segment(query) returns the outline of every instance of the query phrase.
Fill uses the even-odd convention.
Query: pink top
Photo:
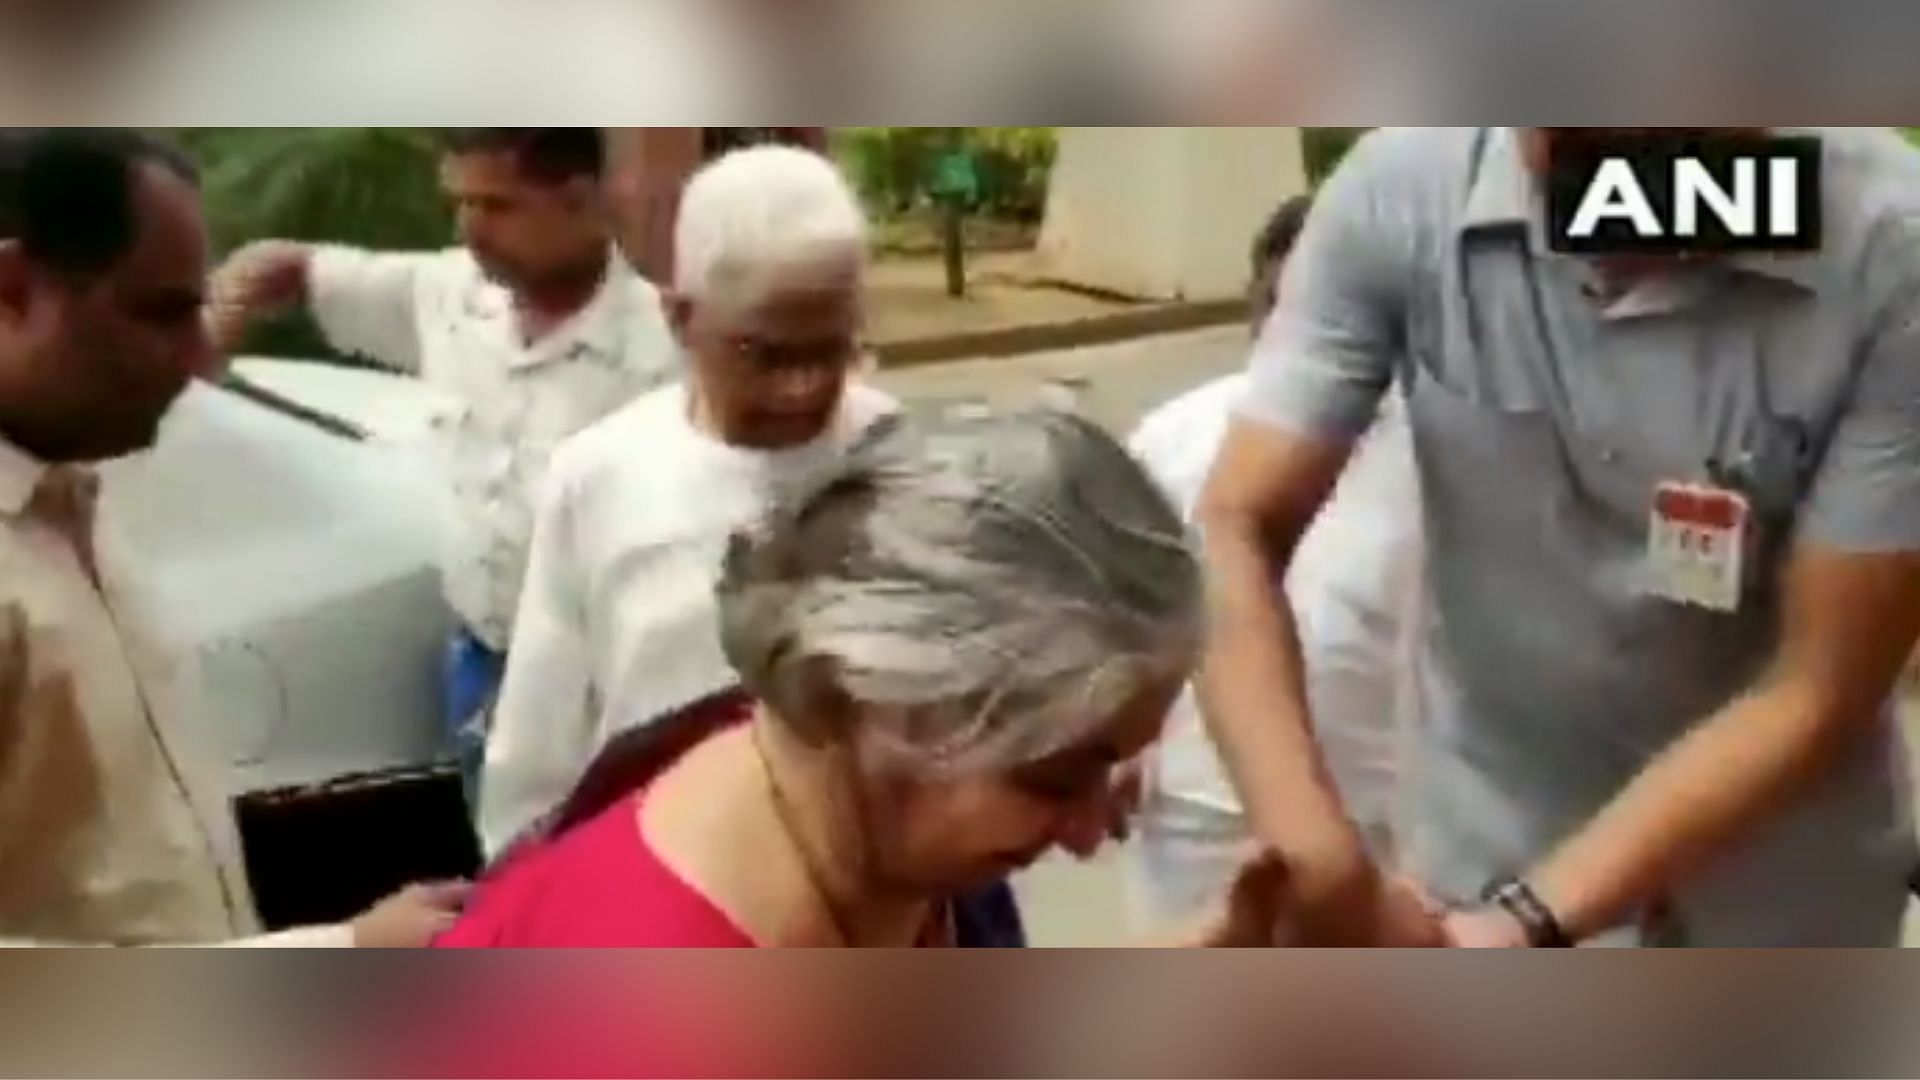
[[[554,840],[527,849],[478,890],[458,924],[434,944],[436,948],[467,949],[731,949],[756,947],[756,943],[725,913],[664,863],[640,826],[645,792],[622,800],[600,816]]]

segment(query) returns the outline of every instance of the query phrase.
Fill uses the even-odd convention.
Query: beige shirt
[[[189,746],[169,719],[185,684],[139,630],[140,616],[116,606],[111,554],[103,552],[101,585],[88,570],[81,540],[92,530],[62,522],[44,496],[49,469],[0,440],[0,938],[133,945],[220,942],[253,929],[251,906],[230,813],[206,766],[213,760]]]
[[[377,254],[337,247],[317,248],[310,263],[310,291],[315,317],[333,346],[419,377],[445,396],[449,404],[433,421],[453,494],[441,566],[448,600],[470,630],[490,647],[503,652],[509,643],[533,532],[534,510],[550,456],[559,443],[677,375],[680,363],[657,291],[612,255],[607,276],[595,298],[570,321],[530,344],[521,332],[509,291],[489,280],[465,250],[420,254]]]
[[[247,948],[343,948],[354,943],[350,925],[322,926],[249,937],[257,922],[219,764],[183,728],[194,693],[191,673],[148,631],[154,620],[125,601],[130,591],[115,587],[117,559],[111,546],[95,553],[92,515],[98,486],[89,470],[77,474],[80,491],[72,499],[50,498],[61,478],[0,438],[0,948],[43,946],[210,946]]]

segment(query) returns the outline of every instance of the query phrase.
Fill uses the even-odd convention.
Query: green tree
[[[1048,180],[1057,154],[1057,140],[1054,128],[991,127],[987,128],[868,128],[837,128],[833,134],[835,154],[876,216],[889,219],[927,208],[936,161],[951,147],[957,129],[962,145],[976,157],[981,186],[979,212],[993,218],[1036,223],[1044,213]]]
[[[455,238],[451,210],[438,188],[438,148],[432,128],[196,128],[171,132],[201,162],[210,226],[217,251],[223,255],[249,240],[272,238],[347,244],[379,250],[428,250],[447,246]],[[247,351],[260,354],[336,360],[308,318],[297,316],[262,326],[249,341]]]
[[[1371,128],[1304,128],[1302,132],[1304,158],[1310,184],[1317,187],[1331,175],[1352,148]]]

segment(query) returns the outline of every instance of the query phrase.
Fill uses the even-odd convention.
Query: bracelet
[[[1572,948],[1574,943],[1553,911],[1524,880],[1510,879],[1495,883],[1483,896],[1484,902],[1499,908],[1519,922],[1532,948]]]

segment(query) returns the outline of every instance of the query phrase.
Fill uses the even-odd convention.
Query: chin
[[[812,443],[824,433],[825,425],[763,421],[751,428],[750,445],[756,449],[772,452],[795,449]]]

